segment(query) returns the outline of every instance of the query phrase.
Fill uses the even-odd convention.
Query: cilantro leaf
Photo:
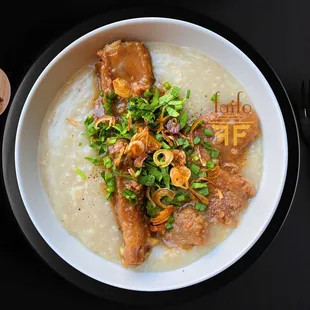
[[[145,176],[140,176],[138,177],[138,181],[139,183],[144,185],[149,186],[153,185],[155,182],[155,176],[151,175],[143,175]]]
[[[149,164],[145,164],[145,166],[150,174],[154,176],[159,183],[161,181],[163,177],[162,173],[158,170],[158,168]]]
[[[161,168],[162,175],[163,177],[163,181],[165,185],[166,188],[170,189],[170,176],[168,172],[168,167],[164,167],[166,168]]]
[[[146,207],[147,213],[150,217],[154,217],[155,215],[161,211],[162,210],[158,207],[154,206],[149,202],[151,201],[148,201]]]

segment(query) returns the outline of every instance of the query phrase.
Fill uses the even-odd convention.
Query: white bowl
[[[97,280],[110,285],[131,290],[146,291],[161,291],[182,288],[211,278],[230,266],[239,259],[249,250],[262,234],[273,216],[281,196],[285,180],[287,167],[287,139],[283,118],[276,98],[269,84],[254,63],[240,50],[227,40],[213,32],[199,26],[184,21],[162,18],[139,18],[114,23],[95,30],[76,40],[55,57],[38,78],[27,98],[18,124],[15,155],[15,161],[18,184],[23,201],[29,215],[40,234],[53,250],[67,262],[81,272]],[[155,273],[139,273],[125,268],[102,258],[93,253],[66,232],[56,218],[40,180],[38,164],[38,142],[43,119],[49,105],[57,92],[73,73],[93,59],[95,54],[103,45],[119,38],[146,41],[166,42],[197,49],[217,61],[243,85],[252,101],[261,121],[263,137],[263,173],[259,190],[243,217],[240,226],[232,232],[228,238],[208,254],[195,262],[183,268],[167,272]]]

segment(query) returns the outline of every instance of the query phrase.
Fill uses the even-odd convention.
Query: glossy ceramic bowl
[[[37,230],[52,249],[68,263],[84,274],[104,283],[117,287],[141,291],[162,291],[182,288],[209,279],[227,268],[239,259],[250,249],[263,233],[277,208],[282,192],[286,176],[288,155],[286,130],[280,108],[270,85],[256,66],[241,50],[219,35],[202,27],[183,21],[164,18],[137,18],[114,23],[97,29],[76,40],[55,57],[45,69],[34,84],[27,98],[19,120],[15,148],[15,160],[17,179],[21,195],[26,209]],[[78,69],[94,60],[94,55],[103,45],[120,38],[130,40],[166,42],[197,49],[217,61],[243,85],[251,99],[260,119],[263,137],[263,170],[261,183],[255,198],[251,200],[250,206],[243,216],[241,223],[229,236],[210,253],[184,268],[166,272],[153,273],[149,272],[143,273],[124,268],[93,253],[75,238],[66,232],[55,216],[41,182],[38,163],[38,146],[41,127],[48,106],[61,87]]]

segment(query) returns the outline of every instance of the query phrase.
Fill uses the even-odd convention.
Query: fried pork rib
[[[149,52],[142,42],[128,41],[123,42],[119,40],[111,44],[107,45],[101,50],[97,54],[99,58],[97,66],[101,90],[108,93],[114,90],[120,97],[127,98],[130,96],[137,96],[142,94],[153,85],[154,81],[151,59]],[[143,211],[141,205],[144,198],[144,187],[133,180],[129,180],[123,177],[116,176],[117,191],[112,200],[113,207],[118,223],[123,235],[124,244],[120,250],[123,264],[126,266],[133,266],[141,264],[147,257],[151,249],[151,244],[150,231]],[[124,149],[127,145],[125,140],[118,140],[114,145],[109,148],[109,154],[114,162],[123,154]],[[128,168],[133,167],[133,162],[124,156],[117,170],[128,175]],[[137,201],[130,201],[121,194],[126,188],[137,195]],[[118,84],[126,85],[127,89],[120,93],[115,89]]]

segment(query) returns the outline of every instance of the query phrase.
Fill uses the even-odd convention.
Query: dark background
[[[301,144],[301,172],[296,197],[286,222],[279,234],[267,251],[244,273],[226,286],[211,294],[175,307],[181,308],[198,307],[202,304],[211,309],[277,309],[310,309],[309,291],[310,267],[309,227],[310,211],[309,195],[310,183],[310,150]],[[293,104],[299,99],[299,87],[302,79],[310,79],[310,2],[306,0],[208,0],[203,3],[193,1],[178,1],[178,5],[209,16],[229,27],[240,35],[259,51],[272,66],[284,84]],[[12,1],[0,5],[0,66],[8,75],[12,83],[13,94],[25,74],[36,59],[50,44],[66,31],[83,21],[108,10],[115,1],[90,1],[76,2],[64,1],[42,2],[37,4],[28,2],[26,8]],[[6,198],[3,183],[1,179],[0,220],[0,263],[2,290],[0,304],[9,302],[12,309],[22,301],[24,306],[40,306],[39,300],[45,300],[50,306],[61,307],[69,304],[72,308],[79,306],[83,308],[89,306],[112,307],[116,304],[85,293],[60,277],[40,259],[24,238],[13,216]],[[150,5],[150,16],[152,16],[152,5],[161,6],[165,11],[165,3],[157,2]],[[6,114],[0,117],[0,134],[2,134]]]

